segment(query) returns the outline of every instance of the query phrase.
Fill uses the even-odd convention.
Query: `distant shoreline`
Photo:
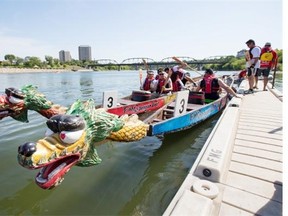
[[[5,73],[29,73],[33,72],[37,73],[42,72],[65,72],[70,71],[72,70],[62,69],[46,69],[30,68],[0,68],[0,74]]]

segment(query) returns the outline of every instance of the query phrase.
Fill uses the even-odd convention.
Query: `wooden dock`
[[[261,87],[262,81],[259,84],[259,91],[256,90],[254,94],[245,95],[242,100],[233,99],[219,120],[206,142],[198,157],[186,178],[163,215],[206,215],[216,216],[257,215],[278,216],[283,215],[282,202],[282,164],[283,160],[282,141],[282,94],[276,90],[262,91]]]

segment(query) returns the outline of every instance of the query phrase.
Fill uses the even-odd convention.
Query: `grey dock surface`
[[[262,91],[261,81],[258,89],[254,93],[243,96],[242,100],[236,99],[226,109],[213,130],[186,178],[163,215],[209,215],[216,216],[257,215],[278,216],[283,214],[282,211],[282,144],[282,97],[281,93],[274,90],[270,87],[268,91]]]

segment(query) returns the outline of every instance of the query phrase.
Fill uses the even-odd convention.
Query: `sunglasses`
[[[165,75],[163,73],[159,73],[159,75]]]

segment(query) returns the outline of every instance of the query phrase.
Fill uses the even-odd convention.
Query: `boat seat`
[[[174,113],[174,109],[168,109],[170,108],[166,109],[168,108],[162,110],[165,112],[170,113]]]
[[[152,122],[159,122],[163,120],[156,118],[152,120],[154,121]]]

